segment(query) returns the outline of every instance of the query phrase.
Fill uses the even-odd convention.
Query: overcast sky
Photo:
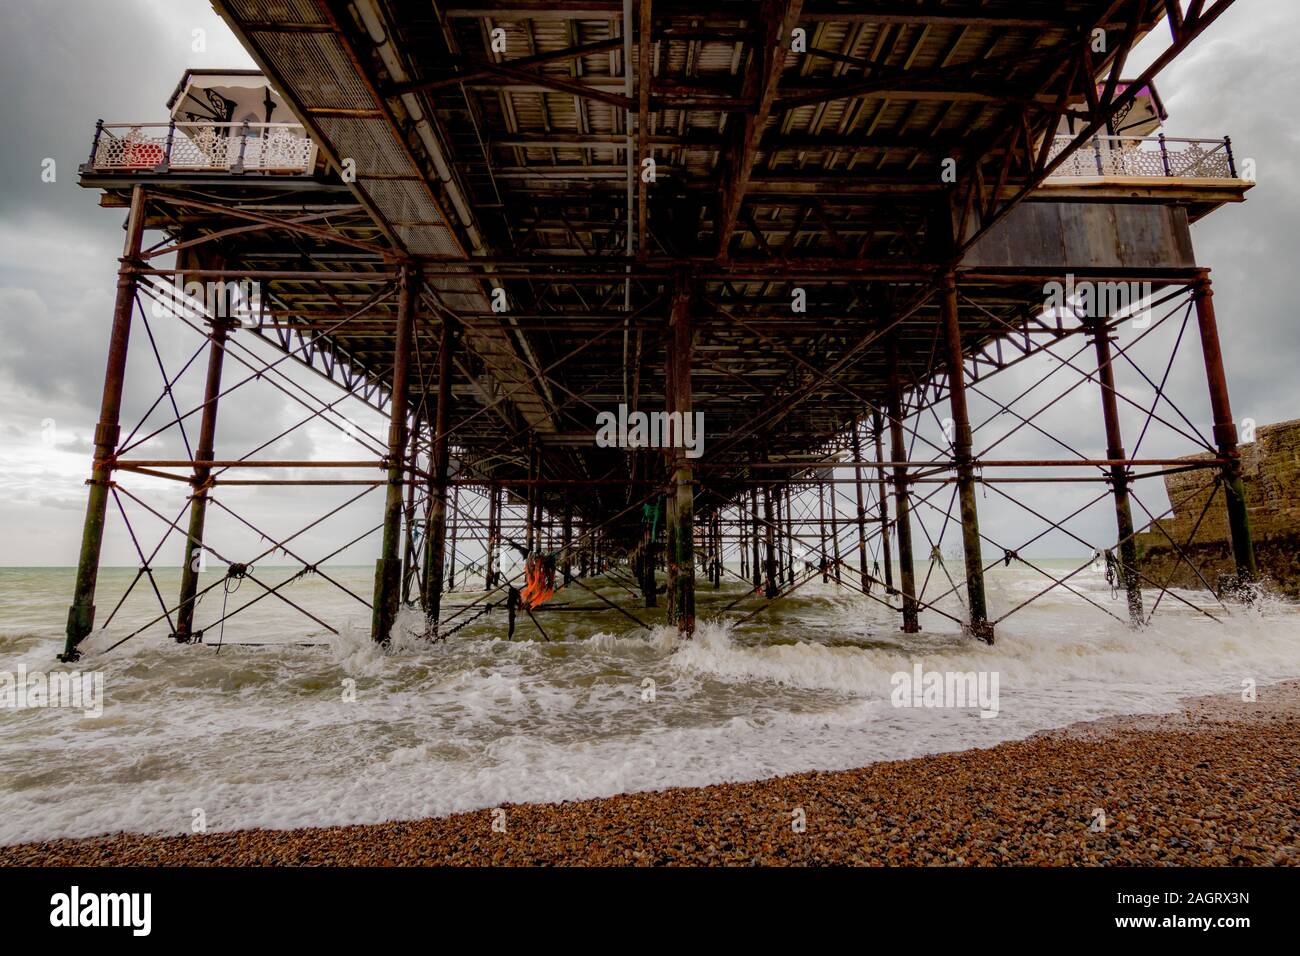
[[[97,194],[77,186],[77,166],[88,154],[95,121],[166,121],[165,103],[185,68],[243,68],[254,65],[203,0],[6,0],[0,62],[6,95],[0,101],[0,166],[0,324],[0,565],[66,565],[75,562],[83,514],[91,437],[96,420],[122,231],[122,211],[99,209]],[[1294,225],[1300,212],[1299,128],[1291,113],[1300,98],[1300,68],[1292,57],[1300,28],[1300,5],[1292,0],[1241,0],[1157,81],[1171,117],[1165,131],[1172,136],[1232,136],[1237,156],[1255,160],[1259,182],[1245,205],[1222,208],[1193,229],[1198,261],[1213,270],[1220,327],[1236,417],[1266,423],[1296,417],[1300,392],[1300,328],[1288,283],[1297,279]],[[217,456],[241,454],[306,414],[267,391],[251,391],[224,404]],[[240,495],[230,491],[231,505],[287,534],[343,494]],[[147,337],[136,325],[123,426],[129,432],[159,391],[159,377]],[[1084,391],[1042,421],[1099,454],[1104,450],[1095,391]],[[301,551],[315,557],[380,520],[381,500],[371,494],[330,529],[300,539]],[[1209,430],[1203,371],[1191,350],[1173,374],[1171,392],[1206,434]],[[267,455],[366,457],[345,439],[317,426],[274,446]],[[159,320],[152,329],[171,375],[200,344],[195,334]],[[1037,530],[990,494],[981,502],[991,527],[1003,527],[1010,545]],[[1054,455],[1050,440],[1026,430],[998,450],[1016,455]],[[103,563],[133,564],[132,544],[112,521]],[[183,505],[184,485],[152,492],[154,482],[143,486],[154,506],[174,516]],[[1135,53],[1129,73],[1139,72],[1168,41],[1163,27]],[[183,411],[197,400],[201,360],[177,393]],[[1194,448],[1153,435],[1143,453],[1187,453]],[[184,452],[177,434],[149,446],[161,457]],[[377,547],[367,542],[343,556],[358,564],[372,559]],[[1110,518],[1099,514],[1081,525],[1101,537]],[[157,565],[179,561],[178,538],[159,555]],[[151,549],[162,526],[142,516]],[[55,159],[56,182],[42,182],[43,162]],[[1126,408],[1125,429],[1140,429],[1141,414]],[[1138,379],[1121,374],[1121,384],[1139,398]],[[1052,367],[1041,365],[1017,373],[1024,382]],[[231,548],[253,547],[257,542],[234,535]],[[1151,357],[1157,377],[1164,363]],[[368,428],[375,420],[356,413]]]

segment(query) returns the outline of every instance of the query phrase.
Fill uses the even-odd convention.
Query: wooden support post
[[[1195,303],[1213,418],[1213,433],[1219,456],[1227,461],[1222,471],[1227,517],[1236,572],[1235,588],[1240,589],[1259,579],[1251,525],[1242,477],[1237,427],[1231,409],[1213,302],[1213,292],[1208,270],[1202,270],[1195,289]]]
[[[967,631],[990,645],[994,640],[993,626],[988,620],[976,499],[973,460],[973,442],[964,386],[964,361],[958,312],[955,276],[950,271],[941,279],[943,335],[945,345],[951,415],[954,423],[954,448],[970,617]]]
[[[863,479],[862,470],[858,462],[862,461],[862,453],[860,429],[860,420],[855,418],[852,425],[852,450],[855,462],[854,469],[857,518],[856,523],[858,543],[861,589],[864,594],[870,593],[870,577],[868,571],[866,537],[866,513],[862,485]]]
[[[895,464],[893,468],[897,540],[898,544],[900,579],[903,603],[903,631],[908,634],[920,631],[917,606],[910,520],[910,504],[906,446],[903,423],[902,391],[899,373],[896,341],[891,337],[888,344],[888,411],[891,441],[891,457]]]
[[[377,562],[372,621],[372,640],[387,645],[400,603],[400,577],[399,546],[401,532],[407,439],[407,418],[409,411],[409,362],[420,283],[419,273],[412,265],[403,266],[400,279],[399,306],[393,356],[394,360],[390,398],[390,421],[387,455],[387,488],[381,554]]]
[[[668,558],[669,620],[676,623],[680,634],[691,635],[695,628],[695,573],[693,516],[694,494],[691,461],[686,454],[683,438],[679,434],[670,450],[673,480],[673,489],[668,505],[671,516]],[[693,334],[691,319],[691,292],[687,273],[679,272],[676,276],[670,320],[668,352],[668,412],[677,413],[684,424],[693,414],[692,383]]]
[[[145,218],[145,192],[138,184],[132,190],[123,254],[120,260],[118,281],[98,423],[95,432],[95,447],[74,594],[67,621],[65,648],[60,660],[70,662],[79,659],[78,646],[93,630],[95,611],[94,601],[105,520],[113,468],[112,462],[120,435],[120,413],[130,332],[137,291],[137,271],[142,265],[139,258]]]
[[[1138,570],[1134,528],[1128,489],[1129,479],[1127,466],[1115,464],[1109,469],[1117,522],[1119,561],[1119,577],[1126,591],[1130,622],[1136,626],[1143,623],[1144,613]],[[1122,460],[1126,455],[1122,440],[1109,335],[1105,321],[1099,319],[1092,322],[1107,446],[1107,459]]]
[[[440,326],[438,357],[438,395],[435,409],[430,459],[430,472],[427,492],[430,498],[429,525],[426,535],[426,587],[423,604],[428,622],[436,629],[439,621],[446,566],[446,548],[448,489],[448,475],[450,464],[450,432],[453,401],[452,381],[454,373],[454,359],[458,335],[453,319],[444,314]]]
[[[872,412],[872,425],[875,456],[877,463],[877,490],[879,517],[881,532],[881,548],[884,578],[887,594],[895,594],[893,583],[889,510],[883,451],[883,422],[880,408],[874,408]]]
[[[207,465],[195,465],[191,481],[190,514],[182,565],[179,601],[173,638],[180,643],[187,643],[195,637],[193,625],[200,568],[203,564],[203,543],[211,468]],[[223,289],[223,298],[211,319],[210,339],[203,405],[195,455],[197,461],[210,462],[215,458],[215,434],[226,340],[232,323],[220,313],[229,316],[231,303]],[[217,267],[223,267],[225,263],[212,263]]]

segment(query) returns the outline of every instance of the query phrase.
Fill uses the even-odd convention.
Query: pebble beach
[[[156,836],[121,833],[83,840],[59,840],[0,847],[0,865],[232,866],[610,865],[1300,865],[1300,681],[1262,687],[1253,703],[1236,696],[1188,698],[1177,714],[1115,718],[1080,724],[994,747],[877,764],[851,771],[806,773],[753,782],[667,790],[553,804],[519,804],[432,819],[354,826]]]

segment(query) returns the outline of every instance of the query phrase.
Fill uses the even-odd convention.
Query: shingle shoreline
[[[878,764],[851,771],[804,773],[773,779],[551,804],[519,804],[424,820],[338,827],[240,831],[168,837],[122,833],[82,840],[59,840],[0,847],[0,865],[911,865],[1300,865],[1300,681],[1261,688],[1255,703],[1230,697],[1190,698],[1179,715],[1112,718],[993,747]]]

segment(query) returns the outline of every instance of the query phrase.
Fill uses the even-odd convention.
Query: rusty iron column
[[[1259,579],[1250,520],[1243,482],[1237,428],[1231,409],[1213,302],[1213,292],[1208,270],[1202,270],[1197,281],[1194,296],[1213,419],[1213,433],[1219,457],[1226,460],[1222,473],[1227,515],[1238,588],[1251,584]]]
[[[770,599],[776,597],[779,592],[777,581],[777,567],[774,511],[773,506],[773,493],[771,485],[764,485],[763,490],[763,498],[765,537],[765,553],[764,584],[765,596]]]
[[[402,580],[401,601],[408,604],[411,599],[411,582],[416,570],[414,566],[416,550],[415,531],[417,526],[415,502],[415,480],[408,481],[405,509],[405,528],[402,567]],[[410,437],[410,452],[408,460],[409,475],[415,476],[418,466],[420,425],[420,419],[417,412]]]
[[[753,586],[756,592],[762,585],[762,562],[760,556],[760,522],[758,506],[758,486],[752,483],[754,474],[751,468],[750,502],[751,528],[751,552],[751,566]]]
[[[194,637],[194,599],[199,590],[199,567],[203,560],[203,526],[208,513],[208,481],[212,476],[212,467],[207,464],[196,464],[190,484],[194,490],[190,497],[190,521],[185,542],[185,561],[181,565],[181,601],[175,611],[175,640],[184,645]],[[199,422],[199,442],[194,451],[195,459],[201,462],[212,462],[217,428],[217,399],[221,392],[221,365],[226,353],[227,325],[220,320],[213,319],[211,344],[208,348],[208,373],[203,392],[203,414]]]
[[[219,315],[213,315],[204,396],[198,440],[195,452],[196,460],[203,463],[194,466],[191,482],[192,489],[189,521],[181,573],[180,594],[174,636],[176,642],[187,643],[194,637],[193,624],[200,567],[202,563],[204,533],[211,467],[206,463],[215,459],[215,433],[226,339],[232,323]],[[229,314],[229,302],[223,298],[223,311]]]
[[[1133,521],[1128,491],[1129,479],[1127,466],[1112,463],[1109,470],[1117,522],[1120,577],[1126,591],[1130,622],[1139,626],[1144,620],[1143,603],[1139,579]],[[1120,461],[1126,458],[1119,417],[1109,334],[1105,320],[1099,319],[1092,322],[1107,446],[1107,457],[1113,461]]]
[[[894,594],[891,553],[890,524],[883,449],[883,423],[881,411],[878,407],[872,410],[872,427],[874,435],[874,448],[877,465],[877,490],[881,536],[881,549],[884,565],[884,580],[887,594]]]
[[[833,576],[837,585],[842,584],[841,562],[842,558],[840,549],[839,532],[838,500],[839,494],[835,468],[831,467],[830,472],[831,479],[828,489],[828,496],[830,501],[831,519],[831,552]]]
[[[715,537],[717,550],[716,555],[715,580],[715,589],[720,589],[723,581],[725,565],[727,554],[726,525],[723,510],[719,509],[715,516]]]
[[[453,400],[452,382],[458,331],[452,318],[444,313],[440,325],[438,355],[438,392],[431,439],[430,470],[427,492],[430,498],[429,525],[426,531],[426,548],[425,559],[427,571],[423,604],[428,622],[436,628],[439,621],[446,565],[447,514],[448,506],[448,476],[450,465],[450,432]]]
[[[785,580],[785,574],[786,553],[783,529],[784,523],[784,515],[782,503],[783,493],[781,486],[773,485],[773,509],[775,529],[776,559],[775,567],[778,586]]]
[[[540,515],[540,510],[537,505],[537,499],[539,495],[540,465],[539,453],[535,444],[530,442],[529,450],[528,473],[529,482],[527,488],[525,514],[525,547],[528,555],[533,555],[538,548],[537,540],[538,532],[536,524],[537,519]]]
[[[669,596],[668,605],[670,620],[677,624],[679,633],[691,635],[695,628],[695,573],[693,516],[694,497],[692,468],[680,435],[669,450],[672,464],[673,489],[668,506],[671,518],[668,558]],[[669,331],[667,380],[669,396],[667,401],[669,413],[678,413],[683,424],[693,413],[692,384],[693,334],[691,319],[691,293],[688,276],[682,271],[676,275]]]
[[[567,587],[572,581],[572,564],[571,551],[573,538],[572,534],[573,528],[573,513],[572,502],[566,498],[563,515],[562,540],[563,555],[562,568],[562,582]]]
[[[795,539],[791,485],[788,481],[785,486],[785,517],[787,544],[786,550],[787,556],[787,583],[793,586],[795,579]]]
[[[500,490],[495,484],[489,484],[488,524],[486,538],[485,569],[484,585],[486,590],[492,590],[495,575],[495,560],[499,534],[500,506]]]
[[[737,552],[740,557],[740,577],[749,580],[749,504],[743,491],[736,499],[736,544]]]
[[[59,659],[69,663],[80,657],[77,647],[93,630],[95,611],[94,600],[113,466],[112,462],[120,435],[120,413],[130,332],[137,290],[137,270],[143,266],[139,258],[145,218],[145,195],[142,186],[133,187],[126,227],[126,237],[119,268],[118,281],[103,387],[99,420],[95,432],[95,447],[74,594],[67,619],[65,649]]]
[[[403,267],[399,281],[399,305],[393,353],[394,360],[390,401],[390,421],[387,455],[387,486],[381,555],[377,562],[372,619],[372,640],[386,645],[400,604],[400,582],[399,543],[401,536],[409,396],[409,363],[420,279],[417,271],[408,265]]]
[[[656,502],[650,524],[643,531],[643,543],[639,566],[640,578],[646,608],[657,606],[657,582],[655,566],[656,537],[658,530],[658,503]]]
[[[973,442],[964,386],[964,361],[958,312],[955,274],[948,272],[941,279],[941,300],[951,414],[954,424],[954,457],[956,469],[970,618],[967,630],[974,636],[990,644],[994,642],[993,626],[988,620],[976,499],[973,459]]]
[[[894,463],[893,469],[897,540],[898,544],[901,589],[903,604],[903,632],[916,634],[920,629],[918,618],[910,520],[910,504],[907,461],[907,450],[903,428],[902,391],[899,375],[896,341],[891,337],[888,343],[888,413],[891,441],[891,457]]]
[[[870,593],[870,578],[868,574],[866,536],[865,532],[866,516],[862,486],[863,479],[861,466],[862,454],[860,431],[860,420],[855,418],[852,425],[852,450],[855,463],[854,468],[857,518],[856,522],[858,543],[861,589],[864,594]]]
[[[818,525],[819,533],[818,537],[819,543],[819,560],[822,582],[824,584],[829,582],[829,561],[827,557],[826,538],[826,523],[825,500],[826,486],[824,480],[820,480],[818,484],[819,516]]]
[[[451,523],[449,535],[449,556],[447,562],[447,589],[450,591],[455,589],[455,580],[458,530],[459,524],[459,485],[452,486]]]

